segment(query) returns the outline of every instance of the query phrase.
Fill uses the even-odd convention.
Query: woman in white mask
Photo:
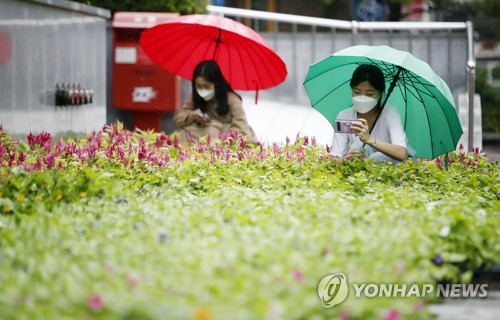
[[[336,119],[355,120],[350,126],[352,133],[335,132],[333,142],[331,154],[338,157],[339,161],[360,157],[366,157],[378,161],[388,161],[395,164],[405,160],[413,155],[414,151],[410,148],[402,125],[400,116],[396,109],[388,105],[383,108],[379,118],[375,121],[380,110],[385,92],[385,81],[383,73],[377,66],[369,64],[362,64],[353,73],[350,83],[353,107],[341,111]]]
[[[242,105],[242,99],[231,87],[229,83],[225,80],[217,63],[213,60],[200,62],[194,70],[192,82],[192,92],[187,98],[182,107],[176,111],[173,120],[175,125],[180,129],[179,140],[182,142],[189,141],[190,136],[195,140],[204,136],[210,135],[212,138],[216,139],[220,133],[227,133],[234,131],[246,136],[247,140],[251,142],[256,141],[254,132],[247,121],[245,112]]]

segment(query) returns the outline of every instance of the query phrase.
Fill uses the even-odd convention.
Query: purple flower
[[[165,232],[161,232],[158,234],[158,238],[159,242],[161,242],[162,243],[167,241],[168,240],[168,236]]]
[[[433,263],[437,266],[441,266],[443,263],[443,258],[441,254],[442,253],[438,253],[432,260]]]

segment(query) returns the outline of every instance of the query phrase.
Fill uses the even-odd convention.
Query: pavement
[[[487,133],[483,133],[483,152],[487,154],[486,155],[492,162],[496,162],[500,163],[500,134]]]
[[[500,319],[500,291],[495,291],[491,292],[488,292],[488,296],[484,298],[468,298],[464,299],[448,298],[441,303],[431,305],[429,309],[431,313],[435,314],[437,320],[496,320]]]

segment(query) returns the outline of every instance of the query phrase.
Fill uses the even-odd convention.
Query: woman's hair
[[[367,81],[372,86],[379,92],[381,97],[382,97],[385,91],[385,79],[383,74],[381,70],[376,65],[370,64],[360,64],[353,73],[350,83],[350,87],[353,88],[360,84],[362,82]]]
[[[214,83],[215,94],[215,98],[217,102],[217,113],[220,115],[225,115],[229,112],[228,99],[228,92],[232,92],[238,96],[241,101],[241,97],[232,89],[230,85],[225,79],[217,63],[212,60],[206,60],[199,63],[196,67],[193,73],[192,84],[192,90],[194,106],[198,107],[203,112],[207,112],[207,102],[197,93],[195,81],[197,77],[202,77],[209,82]]]

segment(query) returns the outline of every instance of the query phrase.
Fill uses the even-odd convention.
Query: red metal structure
[[[178,13],[116,12],[112,20],[113,34],[113,82],[112,105],[116,108],[131,111],[133,116],[134,126],[139,129],[161,131],[161,120],[163,112],[173,111],[180,106],[181,92],[181,79],[155,64],[144,52],[139,42],[142,32],[146,29],[178,17]]]

